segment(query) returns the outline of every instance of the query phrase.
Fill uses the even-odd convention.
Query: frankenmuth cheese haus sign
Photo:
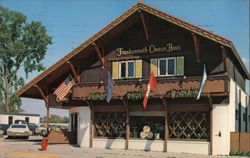
[[[161,47],[158,47],[153,44],[152,44],[148,46],[143,47],[145,48],[136,49],[132,49],[118,48],[116,49],[118,58],[119,56],[130,55],[136,55],[148,53],[154,54],[153,53],[167,52],[169,53],[171,52],[178,51],[182,50],[182,47],[179,45],[175,45],[172,43],[167,43],[167,44]]]

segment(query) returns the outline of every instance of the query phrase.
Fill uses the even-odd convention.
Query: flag
[[[147,106],[147,103],[149,95],[152,89],[153,90],[157,85],[157,81],[156,83],[155,77],[153,73],[151,73],[150,76],[149,81],[147,85],[147,89],[144,97],[143,104],[144,110]]]
[[[71,75],[68,75],[66,79],[60,84],[54,92],[54,93],[56,96],[58,101],[61,101],[68,93],[70,89],[74,86],[75,82]]]
[[[112,98],[112,93],[113,85],[113,81],[112,77],[109,72],[108,70],[108,72],[107,87],[107,94],[106,101],[109,103]]]
[[[205,82],[207,78],[206,69],[205,65],[204,63],[203,70],[203,74],[199,87],[199,91],[196,99],[199,100],[202,90],[204,86]]]

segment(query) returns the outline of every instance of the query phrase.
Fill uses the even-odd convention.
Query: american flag
[[[74,86],[75,82],[71,75],[68,75],[66,79],[60,84],[54,92],[54,93],[56,96],[58,101],[61,101],[68,93],[70,89]]]

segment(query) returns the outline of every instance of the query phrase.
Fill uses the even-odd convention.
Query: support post
[[[46,122],[47,126],[47,135],[49,132],[49,109],[48,100],[48,96],[46,95],[45,94],[41,88],[40,88],[37,84],[33,86],[36,87],[43,99],[44,99],[45,103],[47,118]]]
[[[226,50],[224,46],[221,46],[222,55],[223,61],[224,71],[226,74],[227,70],[227,62],[226,58],[227,58]]]
[[[200,41],[196,34],[192,33],[194,44],[196,56],[196,59],[197,63],[200,63]]]
[[[210,129],[210,155],[214,154],[213,153],[213,106],[212,99],[210,93],[208,95],[209,104],[210,114],[210,127],[209,125]]]
[[[74,79],[78,84],[80,82],[80,78],[75,69],[73,65],[70,61],[67,61],[67,63],[70,67],[74,77]]]
[[[164,152],[167,152],[167,140],[169,135],[168,126],[168,113],[166,99],[162,96],[161,95],[162,102],[165,112],[165,123],[164,126],[165,132],[164,136],[165,134],[164,138],[165,136],[164,141]]]
[[[89,148],[92,148],[93,146],[93,129],[94,131],[93,127],[94,128],[93,124],[94,116],[94,105],[93,107],[92,102],[86,101],[86,102],[88,105],[91,112],[90,120],[89,135]]]
[[[145,35],[146,40],[149,40],[149,37],[148,28],[146,24],[146,22],[143,14],[141,10],[138,10],[138,12],[140,15],[140,16],[142,23]]]
[[[96,43],[95,42],[91,44],[93,45],[95,49],[97,54],[102,66],[102,69],[104,69],[104,56],[103,52],[99,49]]]
[[[124,108],[126,112],[126,121],[125,119],[126,127],[126,137],[125,150],[128,150],[129,138],[130,129],[129,122],[129,111],[127,106],[127,102],[122,98],[122,103],[123,101]]]
[[[46,104],[47,114],[47,121],[46,119],[47,127],[47,136],[49,133],[49,122],[50,124],[49,116],[50,116],[49,112],[49,108],[48,104]]]

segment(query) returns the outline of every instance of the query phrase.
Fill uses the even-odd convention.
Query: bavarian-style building
[[[250,129],[249,119],[248,96],[245,92],[245,82],[250,78],[249,74],[232,42],[232,41],[142,3],[137,3],[105,27],[32,80],[17,92],[18,96],[41,99],[45,101],[49,116],[49,108],[69,109],[71,121],[70,126],[71,134],[75,136],[77,145],[83,147],[158,151],[221,155],[229,154],[230,148],[230,132],[239,131],[246,131]],[[143,109],[142,102],[151,72],[155,77],[158,85],[149,93],[147,108]],[[113,79],[112,96],[110,103],[106,102],[107,92],[107,82],[109,72]],[[70,81],[74,85],[66,91],[66,96],[58,97],[56,91],[63,83],[67,85]],[[199,86],[204,72],[204,64],[207,77],[199,99],[196,98],[199,90]]]

